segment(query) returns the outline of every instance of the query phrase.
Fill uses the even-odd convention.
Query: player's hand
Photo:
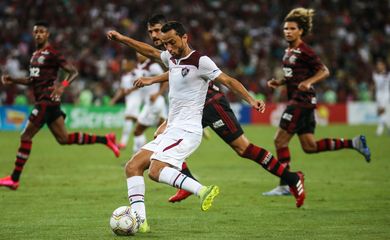
[[[151,78],[142,77],[138,78],[138,79],[134,81],[133,86],[140,88],[146,86],[151,85],[152,83],[150,79]]]
[[[118,32],[114,30],[111,30],[107,32],[106,35],[109,40],[119,40],[123,35]]]
[[[8,85],[13,83],[12,78],[8,75],[2,75],[1,77],[1,81],[3,85]]]
[[[56,87],[55,88],[51,94],[50,97],[52,101],[54,101],[59,102],[62,95],[64,91],[64,88],[66,88],[62,85],[60,85]]]
[[[311,89],[312,85],[310,82],[304,81],[300,83],[299,82],[298,89],[298,90],[303,91],[309,91]]]
[[[151,104],[152,103],[154,103],[159,96],[160,94],[159,93],[155,93],[156,94],[152,94],[150,97]]]
[[[253,108],[254,108],[258,111],[262,113],[264,113],[265,109],[265,103],[261,100],[256,100],[251,104]]]
[[[281,85],[279,81],[273,78],[271,80],[267,81],[267,86],[271,88],[275,88],[274,89],[280,86]]]

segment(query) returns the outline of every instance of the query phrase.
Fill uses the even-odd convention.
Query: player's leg
[[[133,126],[136,121],[136,118],[132,117],[133,116],[126,115],[125,118],[121,137],[120,142],[118,145],[118,146],[120,149],[124,149],[126,147],[129,140],[129,138],[132,132]]]
[[[149,167],[150,163],[150,158],[153,152],[148,150],[142,149],[134,155],[127,163],[125,167],[125,171],[127,179],[128,197],[131,207],[137,212],[141,219],[142,223],[140,227],[140,232],[147,232],[151,230],[146,220],[146,214],[144,198],[145,198],[145,183],[143,175],[144,171]]]
[[[381,106],[378,106],[377,112],[378,116],[378,123],[376,131],[376,135],[379,136],[383,134],[385,127],[386,123],[386,119],[385,108]]]
[[[138,152],[146,143],[146,137],[144,133],[148,126],[144,125],[138,121],[137,120],[135,127],[134,133],[133,152],[134,153]]]
[[[8,187],[13,190],[16,190],[19,186],[20,176],[27,161],[29,157],[31,151],[32,145],[32,140],[35,135],[41,128],[33,124],[30,119],[27,124],[21,135],[20,140],[20,144],[16,155],[15,166],[13,171],[11,175],[0,179],[0,186],[4,186]]]
[[[115,142],[115,134],[111,133],[105,136],[101,136],[94,134],[88,134],[80,132],[75,132],[68,134],[65,125],[64,119],[66,115],[61,111],[59,107],[52,110],[48,119],[48,124],[49,128],[59,144],[63,145],[66,144],[70,145],[73,144],[83,145],[88,144],[93,144],[97,143],[104,144],[113,151],[116,157],[119,157],[120,152]]]

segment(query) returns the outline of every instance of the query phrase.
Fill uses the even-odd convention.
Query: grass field
[[[148,220],[153,232],[146,234],[137,234],[134,239],[298,239],[390,239],[390,136],[375,137],[375,126],[351,126],[317,127],[317,138],[329,136],[350,138],[362,132],[366,134],[372,153],[372,162],[368,165],[360,154],[352,150],[345,150],[312,155],[304,154],[295,138],[291,145],[293,170],[301,169],[305,173],[307,196],[305,204],[301,209],[296,209],[293,197],[264,197],[260,194],[274,187],[279,180],[254,163],[240,158],[213,133],[211,140],[204,140],[201,146],[188,161],[193,173],[205,184],[215,184],[220,186],[222,192],[209,212],[200,212],[198,199],[192,196],[184,202],[173,204],[167,202],[168,197],[176,191],[171,187],[146,180],[147,187],[146,198]],[[126,183],[122,165],[130,156],[130,152],[123,151],[120,159],[115,159],[110,151],[103,145],[77,146],[59,146],[46,128],[34,138],[32,153],[21,179],[21,185],[17,191],[12,191],[6,188],[0,188],[0,239],[117,239],[110,230],[108,222],[112,211],[119,206],[128,204]],[[13,167],[15,154],[18,146],[19,132],[0,132],[0,175],[4,176],[9,174]],[[276,128],[263,126],[247,126],[245,129],[247,137],[257,144],[274,152],[272,139]],[[114,129],[116,133],[120,134],[120,129]],[[97,133],[105,133],[100,129]]]

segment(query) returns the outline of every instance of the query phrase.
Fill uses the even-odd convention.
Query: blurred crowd
[[[31,34],[32,27],[35,21],[43,19],[49,22],[50,26],[52,44],[59,48],[66,57],[77,66],[80,75],[63,97],[63,102],[87,105],[103,105],[108,103],[110,97],[119,85],[122,59],[135,59],[135,53],[125,47],[107,40],[105,36],[106,31],[112,29],[141,40],[149,42],[146,30],[146,19],[156,13],[162,13],[170,20],[178,20],[187,27],[192,47],[210,56],[223,71],[237,78],[255,95],[268,101],[279,101],[285,98],[284,92],[272,91],[266,87],[266,81],[273,77],[282,78],[281,61],[286,46],[282,31],[283,18],[293,7],[309,7],[315,9],[313,33],[305,39],[314,49],[331,71],[331,76],[326,80],[316,85],[319,101],[330,103],[352,101],[366,101],[373,100],[373,91],[372,72],[375,60],[381,57],[390,64],[390,1],[340,0],[302,0],[298,1],[286,0],[249,0],[240,2],[224,0],[178,0],[174,1],[160,0],[114,0],[110,1],[96,0],[59,0],[55,1],[43,0],[1,0],[0,5],[0,65],[2,74],[6,73],[15,77],[28,75],[29,59],[35,47]],[[33,100],[28,89],[21,87],[0,85],[0,104],[18,104],[29,103]],[[228,93],[232,101],[236,100]]]

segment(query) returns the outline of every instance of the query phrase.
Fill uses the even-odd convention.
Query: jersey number
[[[287,77],[292,77],[293,76],[293,72],[291,68],[284,67],[283,69],[284,73],[284,76]]]
[[[39,77],[40,72],[40,68],[36,67],[31,67],[30,70],[30,77]]]

